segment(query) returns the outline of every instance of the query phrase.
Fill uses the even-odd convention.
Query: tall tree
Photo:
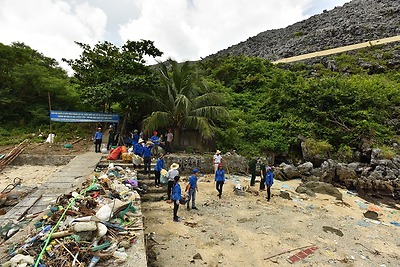
[[[183,130],[198,130],[201,136],[206,139],[210,139],[214,134],[214,121],[219,118],[228,116],[227,110],[222,106],[223,102],[223,96],[217,92],[213,92],[207,87],[205,82],[200,79],[198,74],[194,65],[186,61],[180,64],[170,59],[165,62],[159,64],[159,74],[164,94],[159,94],[155,96],[156,106],[156,111],[146,118],[143,123],[145,132],[150,132],[155,129],[173,127],[176,140],[179,142],[179,133]]]
[[[124,113],[125,119],[133,116],[137,118],[143,117],[150,109],[149,102],[151,98],[151,93],[157,81],[152,70],[146,64],[145,56],[154,57],[161,56],[162,52],[155,47],[152,41],[144,40],[139,41],[127,41],[122,47],[118,47],[109,42],[98,43],[93,48],[89,45],[76,42],[83,50],[79,59],[70,60],[62,59],[71,66],[75,73],[74,77],[79,89],[84,97],[84,101],[91,104],[99,111],[118,111]]]
[[[69,84],[69,78],[65,70],[61,69],[55,60],[47,57],[26,45],[22,43],[14,43],[10,46],[0,44],[0,122],[3,124],[18,126],[37,125],[43,124],[48,122],[48,92],[51,95],[54,109],[73,109],[78,102],[76,91]]]

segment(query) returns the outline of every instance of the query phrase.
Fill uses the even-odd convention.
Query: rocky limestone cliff
[[[271,60],[272,61],[293,56],[314,52],[326,49],[339,47],[393,36],[400,35],[400,1],[394,0],[354,0],[344,5],[311,17],[308,19],[294,24],[283,29],[269,30],[252,37],[245,41],[220,51],[215,54],[208,57],[217,57],[229,55],[242,55],[259,57]]]

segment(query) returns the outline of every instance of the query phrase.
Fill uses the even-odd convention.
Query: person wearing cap
[[[267,201],[270,201],[271,195],[270,189],[273,184],[274,180],[274,174],[271,167],[268,166],[266,169],[267,172],[266,177],[265,183],[267,187]]]
[[[161,174],[161,170],[165,168],[165,165],[164,156],[165,155],[161,154],[156,163],[155,168],[154,166],[155,180],[155,187],[159,187],[161,183],[160,180]]]
[[[179,166],[180,165],[176,163],[172,163],[174,164],[171,164],[170,169],[168,172],[168,178],[167,195],[167,202],[170,202],[171,200],[171,194],[174,182],[174,178],[177,176],[179,176],[179,170],[178,172]]]
[[[192,209],[193,209],[197,210],[196,203],[196,193],[198,190],[198,186],[197,184],[199,171],[196,167],[193,171],[193,174],[189,177],[189,181],[190,189],[189,187],[187,206],[187,210],[190,210],[190,200],[192,200]]]
[[[139,136],[138,131],[136,128],[133,132],[132,137],[132,143],[134,147],[139,141]]]
[[[158,154],[158,149],[160,142],[160,140],[158,136],[158,132],[156,131],[154,131],[152,136],[151,136],[150,140],[153,144],[155,146],[152,146],[152,152],[153,156],[157,156]]]
[[[178,217],[178,212],[181,196],[181,188],[178,182],[179,182],[180,176],[178,175],[174,177],[174,178],[172,190],[172,199],[174,204],[173,213],[173,221],[176,222],[180,222],[179,215]]]
[[[220,199],[222,196],[222,191],[223,185],[225,182],[225,172],[224,172],[222,163],[221,162],[218,166],[218,169],[215,171],[215,175],[216,189],[218,192],[219,193],[218,196]]]
[[[113,146],[115,142],[115,138],[116,134],[115,129],[113,125],[110,125],[108,131],[108,135],[107,150],[110,150],[111,146]]]
[[[214,156],[213,155],[213,159],[214,173],[218,168],[218,166],[221,162],[222,164],[222,156],[219,154],[221,153],[220,150],[216,150],[216,152]]]
[[[100,148],[101,150],[102,138],[103,134],[102,133],[102,128],[100,127],[98,127],[97,130],[94,135],[95,152],[98,153],[102,152],[101,151]]]
[[[150,176],[151,157],[151,144],[153,143],[148,141],[144,147],[143,148],[142,157],[143,155],[144,169],[145,173],[149,175]]]

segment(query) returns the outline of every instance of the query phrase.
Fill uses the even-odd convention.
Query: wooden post
[[[51,116],[50,119],[50,136],[49,134],[50,138],[50,144],[54,143],[53,142],[53,136],[52,129],[52,125]],[[49,107],[49,111],[51,114],[51,101],[50,92],[48,92],[48,97]]]

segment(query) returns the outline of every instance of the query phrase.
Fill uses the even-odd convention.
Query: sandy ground
[[[240,196],[233,192],[234,184],[248,185],[249,181],[248,177],[231,177],[224,186],[223,198],[219,201],[212,176],[205,176],[199,184],[197,203],[198,211],[192,210],[188,211],[181,205],[178,213],[182,221],[178,223],[172,221],[172,213],[173,205],[163,201],[142,203],[142,208],[145,215],[145,226],[149,239],[148,244],[151,249],[149,266],[299,266],[368,266],[393,267],[400,266],[400,227],[394,225],[389,222],[400,222],[399,204],[390,205],[375,205],[343,190],[343,202],[336,200],[333,196],[318,194],[315,198],[297,194],[295,190],[301,180],[296,180],[284,182],[276,181],[272,189],[273,196],[270,202],[265,201],[266,191],[259,196],[250,193]],[[292,264],[286,259],[302,250],[287,251],[314,244],[318,249],[306,258]],[[368,209],[378,211],[380,221],[370,220],[363,216]],[[289,192],[292,200],[285,199],[279,196],[281,190]],[[267,259],[267,258],[281,253],[280,255]],[[258,182],[253,189],[258,189]],[[182,181],[181,188],[185,187]]]
[[[22,166],[7,166],[0,174],[0,190],[3,190],[7,185],[12,184],[20,179],[21,179],[20,187],[31,187],[33,188],[39,186],[43,183],[47,181],[54,172],[61,170],[63,166],[38,166],[24,165]]]
[[[233,191],[234,184],[248,185],[249,181],[248,177],[236,177],[228,176],[222,199],[218,199],[213,177],[205,175],[200,181],[197,202],[198,211],[192,210],[188,211],[181,206],[178,213],[182,220],[179,224],[172,221],[172,205],[162,201],[142,203],[142,210],[145,217],[145,231],[149,238],[147,243],[151,249],[149,255],[149,266],[238,266],[242,267],[253,266],[361,266],[396,267],[400,266],[400,228],[390,222],[400,222],[400,204],[386,204],[370,203],[342,189],[343,203],[328,195],[317,194],[315,198],[297,194],[295,189],[301,181],[297,180],[282,182],[276,180],[272,190],[273,197],[269,203],[265,200],[265,191],[258,196],[248,192],[243,196],[236,195]],[[55,172],[60,170],[63,166],[32,166],[27,165],[15,167],[9,166],[0,173],[0,190],[2,190],[17,177],[22,178],[22,187],[35,187],[46,181]],[[301,251],[300,247],[313,245],[319,249],[304,259],[292,264],[288,262],[287,258]],[[376,210],[381,221],[367,220],[364,215],[368,210]],[[280,197],[280,191],[290,192],[291,200]],[[259,187],[257,182],[254,192]],[[182,189],[185,183],[181,182]]]

